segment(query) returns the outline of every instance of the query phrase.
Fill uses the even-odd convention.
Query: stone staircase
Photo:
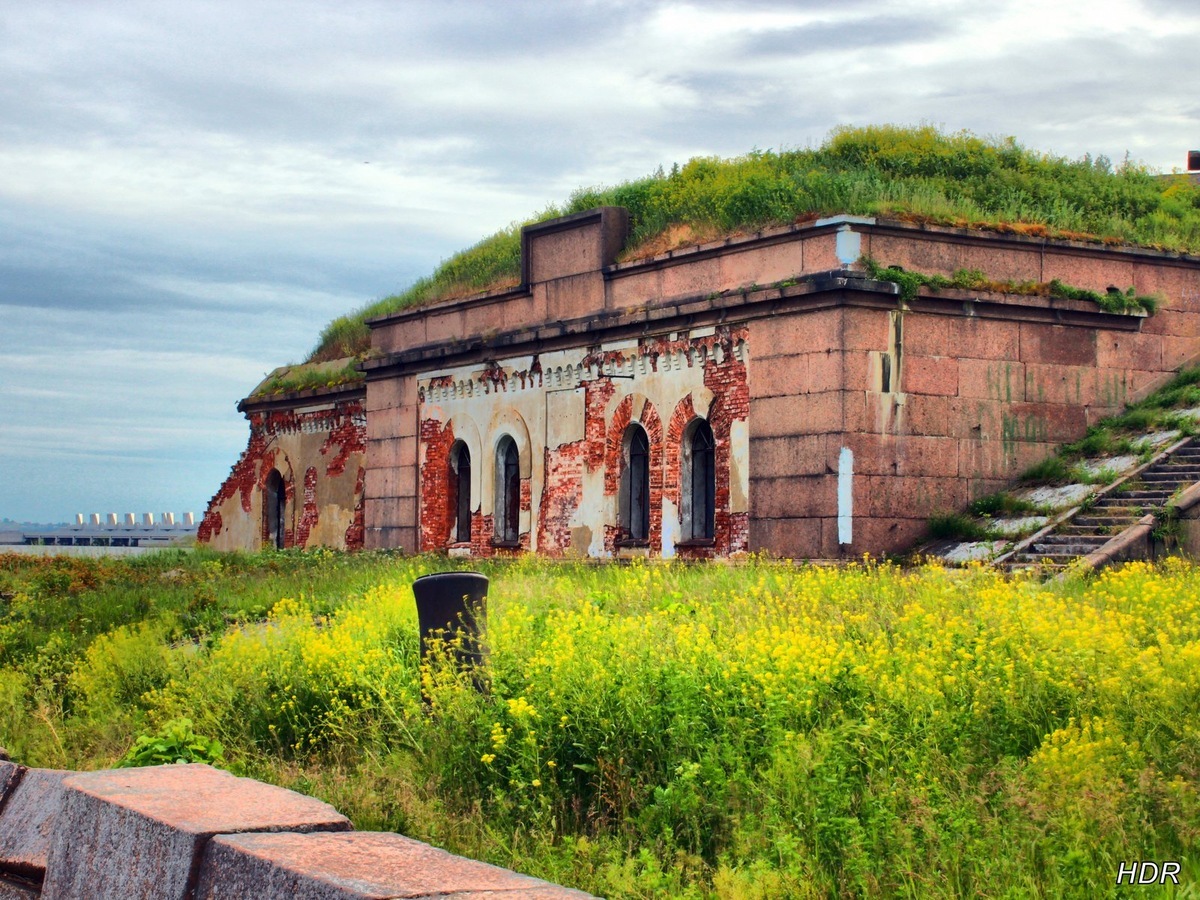
[[[1149,515],[1160,515],[1171,497],[1179,490],[1200,481],[1200,439],[1195,438],[1176,446],[1144,468],[1099,494],[1093,502],[1083,505],[1066,518],[1020,544],[1013,552],[996,561],[1010,570],[1031,567],[1050,569],[1063,568],[1075,560],[1095,552]]]

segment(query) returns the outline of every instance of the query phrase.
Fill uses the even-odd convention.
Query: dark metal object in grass
[[[485,650],[479,638],[486,619],[486,599],[489,582],[488,577],[476,572],[447,572],[427,575],[418,578],[412,586],[417,606],[422,660],[427,657],[432,642],[443,640],[449,646],[458,665],[464,669],[478,668],[484,664]]]

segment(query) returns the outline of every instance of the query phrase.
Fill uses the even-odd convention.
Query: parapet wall
[[[223,898],[330,900],[445,897],[468,898],[522,897],[536,900],[583,899],[589,895],[451,854],[394,833],[354,832],[349,821],[328,804],[293,792],[198,764],[79,773],[23,767],[0,760],[0,900],[136,900],[217,900]]]

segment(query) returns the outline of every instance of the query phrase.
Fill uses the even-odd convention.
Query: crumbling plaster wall
[[[521,496],[519,527],[521,548],[556,555],[599,557],[651,553],[665,557],[724,555],[747,548],[749,510],[748,353],[745,329],[705,328],[456,368],[418,376],[419,422],[418,446],[420,547],[426,550],[454,547],[451,447],[462,440],[470,452],[472,525],[469,552],[489,556],[509,549],[493,546],[497,445],[505,435],[515,440],[520,460]],[[707,419],[715,437],[716,508],[713,542],[683,542],[680,474],[685,431],[695,418]],[[647,548],[620,548],[618,503],[625,430],[631,422],[641,423],[650,441],[650,528]]]
[[[284,539],[285,547],[329,547],[339,549],[357,549],[363,547],[366,425],[362,400],[297,403],[294,409],[248,409],[251,433],[248,445],[208,507],[197,533],[197,540],[220,550],[258,549],[269,544],[264,503],[266,483],[272,471],[280,472],[285,490]]]

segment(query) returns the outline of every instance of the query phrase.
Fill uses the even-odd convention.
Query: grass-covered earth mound
[[[370,344],[366,320],[424,303],[517,285],[520,271],[520,230],[523,225],[604,205],[621,205],[630,211],[632,232],[623,259],[637,259],[685,245],[837,213],[894,217],[915,221],[1056,237],[1131,244],[1192,253],[1200,252],[1200,187],[1185,176],[1164,179],[1145,167],[1127,163],[1114,167],[1105,156],[1072,160],[1024,148],[1012,138],[982,138],[966,132],[947,134],[932,127],[877,126],[838,129],[819,148],[753,152],[733,159],[703,157],[616,186],[578,189],[562,206],[551,206],[529,221],[517,223],[448,258],[436,270],[401,293],[380,299],[327,325],[308,361],[330,360],[365,353]]]

